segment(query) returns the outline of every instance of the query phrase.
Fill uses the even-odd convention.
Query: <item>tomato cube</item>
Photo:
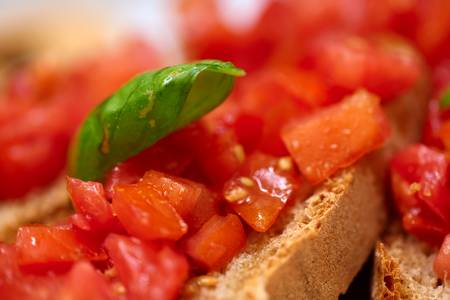
[[[106,230],[111,229],[115,226],[116,221],[112,213],[111,205],[106,198],[104,189],[102,184],[97,182],[85,182],[78,179],[67,177],[67,189],[72,200],[72,202],[77,212],[81,215],[91,228],[98,230]]]
[[[68,226],[58,226],[30,225],[19,228],[16,239],[17,262],[22,267],[32,271],[45,271],[49,269],[57,270],[66,268],[76,261],[83,259],[94,261],[102,261],[107,259],[105,252],[98,243],[74,229]]]
[[[447,235],[446,235],[444,240],[436,257],[434,263],[434,270],[437,276],[442,280],[449,280],[450,274],[450,234],[449,234]]]
[[[229,214],[224,217],[215,215],[204,224],[199,231],[185,240],[183,246],[187,254],[191,257],[201,266],[208,270],[219,270],[227,264],[244,246],[246,242],[246,235],[241,222],[237,216],[233,214]]]
[[[116,166],[107,174],[105,186],[108,198],[112,198],[114,186],[121,183],[126,184],[135,183],[143,176],[145,172],[151,169],[157,170],[163,172],[177,175],[184,171],[193,159],[193,154],[186,151],[181,150],[178,144],[174,142],[172,137],[170,136],[124,162],[121,163]]]
[[[187,225],[176,211],[174,207],[159,193],[155,191],[152,187],[146,184],[141,183],[139,184],[124,184],[116,185],[114,192],[112,203],[113,209],[126,231],[132,235],[145,240],[164,239],[173,240],[177,240],[187,232]]]
[[[398,39],[383,37],[367,39],[357,35],[337,34],[326,34],[313,43],[311,54],[315,69],[329,80],[329,84],[352,91],[361,88],[365,88],[374,93],[378,94],[384,100],[391,100],[415,84],[419,78],[421,71],[421,63],[416,53],[406,44]]]
[[[203,185],[186,179],[151,170],[145,173],[144,177],[142,179],[142,183],[150,186],[170,203],[188,225],[190,231],[196,231],[211,217],[218,212],[219,209],[217,197]]]
[[[306,118],[301,119],[283,129],[282,138],[288,149],[302,173],[311,183],[316,184],[328,178],[337,171],[350,165],[366,154],[380,147],[389,135],[389,129],[388,122],[380,105],[378,97],[365,91],[359,91],[349,97],[345,98],[339,103],[324,109]]]
[[[300,179],[294,168],[291,158],[287,157],[278,159],[270,156],[259,153],[255,153],[247,159],[235,176],[225,183],[224,188],[224,197],[235,212],[249,225],[255,230],[259,232],[265,232],[271,227],[288,200],[293,196],[299,187],[300,183]]]
[[[88,262],[84,261],[79,261],[74,265],[66,276],[60,289],[58,295],[55,299],[80,300],[86,300],[97,299],[101,300],[118,299],[114,296],[113,291],[107,279]]]
[[[449,200],[450,192],[447,186],[447,176],[448,168],[446,158],[444,154],[423,145],[418,144],[416,145],[411,145],[396,154],[391,161],[391,170],[396,173],[405,181],[409,184],[413,184],[416,187],[415,196],[418,197],[420,203],[426,206],[442,221],[447,224],[450,224],[450,205]],[[402,198],[396,198],[396,201],[402,201]],[[402,203],[397,206],[404,205]]]
[[[133,238],[112,234],[105,240],[105,245],[120,279],[125,286],[127,298],[136,300],[153,299],[175,299],[188,275],[188,264],[186,258],[182,255],[174,251],[171,247],[167,246],[158,247]]]

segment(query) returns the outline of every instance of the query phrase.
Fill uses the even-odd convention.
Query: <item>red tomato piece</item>
[[[139,184],[124,184],[116,185],[112,203],[113,209],[126,231],[132,235],[145,240],[164,239],[173,240],[177,240],[187,232],[187,225],[169,202],[162,195],[146,184],[141,183]]]
[[[97,182],[85,182],[75,178],[67,177],[67,189],[72,200],[72,202],[77,212],[83,216],[91,229],[101,231],[113,229],[117,225],[117,221],[113,215],[110,203],[106,200],[105,192],[102,184]]]
[[[389,135],[389,124],[380,105],[378,97],[372,94],[363,91],[359,91],[349,97],[344,98],[342,102],[326,108],[283,129],[282,138],[297,165],[305,177],[313,184],[319,183],[334,174],[337,170],[347,167],[366,154],[380,147]]]
[[[268,71],[257,74],[253,78],[249,77],[244,85],[241,95],[237,95],[239,105],[243,112],[253,114],[259,117],[263,120],[263,125],[262,134],[257,145],[256,149],[265,153],[277,156],[283,156],[288,154],[287,150],[280,136],[283,127],[290,122],[311,112],[310,104],[297,96],[302,93],[291,88],[296,85],[292,80],[289,84],[283,81],[282,76],[289,76],[285,73],[269,69]]]
[[[107,259],[106,255],[103,249],[99,246],[97,242],[67,226],[59,226],[32,225],[19,228],[16,239],[17,262],[22,267],[28,270],[39,272],[49,270],[58,270],[65,269],[74,262],[83,259],[94,261],[102,261]]]
[[[16,262],[16,254],[13,245],[0,244],[0,293],[2,299],[15,300],[58,300],[55,297],[55,291],[58,291],[61,285],[61,280],[57,277],[51,274],[45,277],[37,276],[24,275],[20,272]]]
[[[426,242],[433,246],[436,246],[441,244],[445,236],[449,231],[450,227],[444,223],[431,212],[426,209],[428,208],[419,209],[421,208],[416,208],[411,210],[403,216],[402,220],[404,229],[409,233]]]
[[[423,145],[418,144],[409,146],[395,155],[391,161],[391,169],[404,179],[408,184],[416,184],[416,195],[424,205],[425,205],[442,221],[447,224],[450,224],[450,203],[447,201],[450,194],[447,185],[447,175],[448,169],[445,155],[435,150],[433,150]],[[395,199],[400,202],[403,199]]]
[[[349,91],[355,90],[359,88],[365,88],[372,92],[381,96],[382,100],[391,100],[412,86],[419,78],[421,71],[420,61],[417,56],[406,43],[390,38],[377,38],[367,39],[354,35],[338,35],[325,35],[313,43],[311,52],[314,69],[318,70],[331,84]]]
[[[106,278],[87,261],[79,261],[73,265],[70,271],[66,276],[56,298],[54,299],[76,300],[87,300],[96,299],[101,300],[118,299],[117,295],[115,296],[111,287]]]
[[[219,270],[227,264],[244,246],[246,242],[246,235],[242,223],[236,215],[232,214],[223,217],[216,214],[204,224],[199,231],[185,240],[183,246],[187,254],[195,260],[201,266],[208,270]]]
[[[258,152],[249,157],[236,174],[229,180],[225,183],[223,193],[225,198],[236,213],[249,225],[255,230],[259,232],[265,232],[271,227],[288,200],[294,196],[300,184],[300,178],[294,168],[292,160],[288,157],[278,159]]]
[[[450,234],[449,234],[447,235],[446,235],[444,240],[436,257],[434,263],[434,270],[437,276],[442,280],[449,280],[450,278]]]
[[[203,185],[186,179],[166,174],[151,170],[145,173],[144,177],[142,179],[142,183],[150,186],[169,202],[188,225],[190,231],[196,231],[211,217],[219,211],[218,200],[216,196]]]
[[[175,133],[160,141],[156,144],[124,162],[120,163],[111,170],[106,176],[105,187],[108,198],[112,198],[114,186],[118,184],[125,184],[136,183],[143,176],[145,172],[151,169],[175,175],[180,175],[187,168],[194,158],[193,150],[187,149],[186,144],[190,145],[189,141],[184,141],[196,128],[190,127]]]
[[[188,264],[186,258],[182,255],[176,252],[170,247],[165,245],[159,248],[134,238],[111,234],[106,240],[105,245],[120,279],[126,287],[127,298],[136,300],[143,299],[175,299],[188,276]]]
[[[200,168],[207,179],[213,184],[220,185],[232,176],[235,171],[239,168],[245,157],[244,149],[236,140],[234,133],[229,130],[218,133],[211,133],[205,137],[201,144],[201,147],[196,154],[196,158]]]

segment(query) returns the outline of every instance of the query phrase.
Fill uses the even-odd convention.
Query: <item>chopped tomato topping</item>
[[[72,200],[73,205],[78,213],[75,224],[78,228],[102,231],[110,230],[118,226],[116,218],[113,216],[111,206],[105,196],[105,192],[102,184],[97,182],[85,182],[78,179],[67,177],[67,189]]]
[[[444,154],[429,148],[423,145],[411,145],[406,148],[395,155],[391,162],[391,169],[395,172],[408,184],[413,186],[415,196],[418,198],[419,203],[424,205],[438,217],[442,221],[447,224],[450,224],[450,204],[447,200],[450,194],[447,185],[447,162]],[[402,201],[402,198],[396,198],[397,201]],[[404,206],[406,203],[402,203],[397,206]],[[414,206],[408,209],[416,207]]]
[[[51,64],[40,61],[25,66],[16,70],[5,83],[5,89],[0,91],[0,150],[0,199],[20,197],[35,188],[49,183],[62,172],[65,165],[68,145],[71,137],[79,124],[94,105],[98,103],[108,96],[136,73],[155,66],[159,64],[155,51],[143,42],[136,39],[132,39],[114,51],[103,52],[100,56],[77,64],[65,70],[56,68]]]
[[[442,280],[449,280],[450,274],[450,234],[449,234],[447,235],[446,235],[444,240],[436,257],[434,263],[434,270],[438,277]]]
[[[112,202],[113,209],[126,231],[132,235],[145,240],[165,239],[172,240],[177,240],[187,232],[187,226],[175,209],[166,199],[161,193],[157,192],[149,185],[141,183],[139,184],[120,184],[115,186],[114,194]]]
[[[244,247],[246,240],[246,236],[242,224],[237,216],[233,214],[229,214],[224,217],[215,215],[205,223],[197,233],[187,238],[183,243],[186,253],[196,261],[201,266],[208,270],[219,270],[223,267]]]
[[[71,269],[65,277],[62,285],[55,299],[80,300],[89,300],[94,299],[105,300],[114,299],[121,295],[115,295],[113,290],[106,277],[94,268],[89,262],[83,261],[78,261]]]
[[[224,184],[224,197],[236,213],[249,225],[255,230],[259,232],[266,232],[273,224],[289,199],[292,198],[299,187],[300,179],[294,168],[292,160],[288,157],[278,159],[264,154],[257,153],[249,157],[244,164],[234,176]]]
[[[318,70],[322,75],[330,81],[330,84],[351,91],[361,88],[365,88],[374,93],[378,94],[384,100],[389,100],[399,95],[416,83],[419,78],[421,70],[420,62],[417,56],[404,42],[402,43],[397,40],[385,38],[371,39],[367,39],[354,35],[327,35],[320,38],[313,44],[311,52],[314,68]]]
[[[144,177],[142,179],[142,183],[150,186],[169,202],[188,225],[190,231],[196,231],[211,217],[219,211],[217,196],[207,189],[207,187],[198,183],[192,181],[151,170],[145,173]]]
[[[16,239],[17,262],[22,267],[30,271],[53,270],[60,270],[66,268],[76,261],[83,259],[94,261],[99,261],[106,260],[107,257],[104,251],[97,242],[68,226],[56,226],[30,225],[19,228]]]
[[[112,234],[105,241],[106,248],[117,272],[118,277],[125,287],[126,295],[129,299],[154,299],[169,300],[174,299],[177,295],[188,275],[188,264],[186,258],[182,255],[176,252],[170,247],[166,245],[160,247],[146,243],[137,239],[118,235]]]
[[[352,164],[364,155],[376,149],[382,145],[389,135],[389,126],[383,111],[380,106],[378,97],[372,94],[363,91],[359,91],[339,103],[324,109],[306,118],[300,120],[284,128],[282,135],[283,140],[302,173],[311,183],[316,184],[324,180],[339,170]]]

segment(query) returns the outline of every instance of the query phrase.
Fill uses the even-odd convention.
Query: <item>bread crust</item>
[[[384,236],[382,242],[378,241],[375,251],[374,268],[374,274],[372,280],[372,299],[381,300],[403,299],[420,300],[445,299],[450,299],[450,287],[446,283],[439,280],[433,272],[433,263],[436,255],[437,249],[431,249],[427,245],[408,235],[401,231],[401,224],[390,224],[389,231]]]
[[[218,278],[217,284],[214,288],[198,286],[186,292],[182,297],[193,299],[337,299],[340,293],[344,293],[371,251],[377,238],[383,229],[386,221],[386,211],[384,202],[386,179],[386,165],[393,152],[405,145],[418,139],[422,126],[423,117],[428,96],[428,83],[424,79],[415,88],[386,107],[387,114],[392,122],[392,135],[384,148],[368,156],[361,161],[328,180],[320,187],[304,203],[297,203],[287,211],[266,234],[251,233],[245,250],[236,257],[232,261],[222,273],[209,274]]]

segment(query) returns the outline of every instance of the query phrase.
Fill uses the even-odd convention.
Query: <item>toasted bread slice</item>
[[[415,299],[419,300],[438,299],[450,299],[450,288],[443,282],[437,278],[433,271],[433,264],[437,249],[431,249],[423,243],[401,231],[400,226],[397,224],[392,226],[391,232],[387,233],[384,237],[382,242],[377,242],[375,251],[374,270],[374,274],[372,286],[372,299],[380,300],[397,299]]]
[[[344,293],[371,251],[379,234],[383,230],[386,219],[386,211],[384,202],[386,165],[393,152],[405,145],[419,138],[428,93],[427,82],[423,81],[412,90],[386,107],[387,114],[392,122],[392,135],[384,148],[370,155],[355,165],[342,171],[319,187],[312,196],[302,203],[297,203],[287,210],[267,233],[254,233],[250,236],[245,250],[236,257],[232,261],[223,272],[210,274],[213,280],[194,280],[186,286],[184,297],[202,299],[337,299],[340,293]]]

